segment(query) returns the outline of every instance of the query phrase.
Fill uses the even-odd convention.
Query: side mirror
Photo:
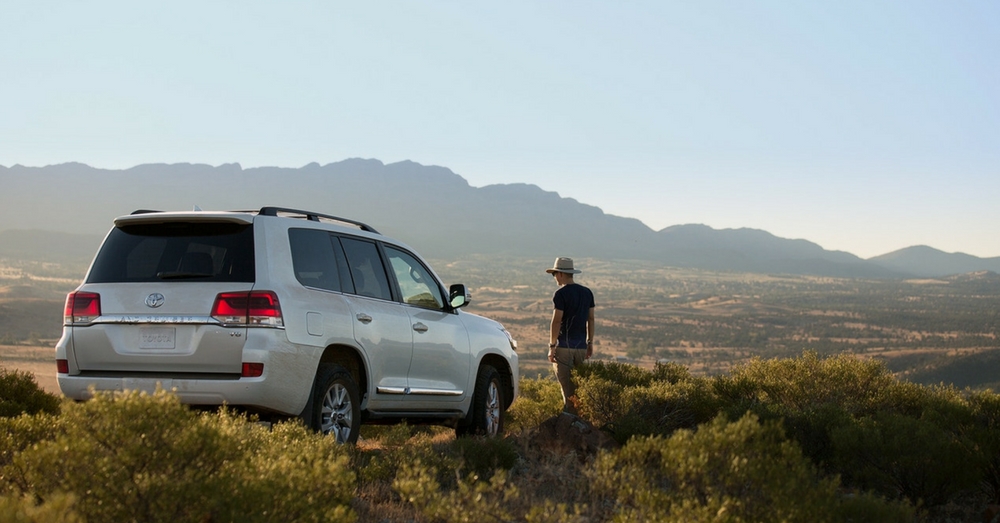
[[[452,309],[457,309],[465,306],[469,304],[471,300],[471,295],[470,293],[464,284],[452,284],[449,289],[449,302]]]

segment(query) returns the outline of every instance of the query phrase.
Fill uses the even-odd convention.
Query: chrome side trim
[[[464,391],[458,390],[431,389],[392,387],[377,387],[375,392],[382,394],[405,395],[424,395],[447,396],[460,396],[464,394]]]
[[[408,394],[417,395],[427,395],[450,396],[459,396],[463,395],[464,391],[460,390],[427,389],[410,389]]]
[[[402,395],[407,394],[407,389],[400,387],[377,387],[375,392],[382,394],[387,394]]]

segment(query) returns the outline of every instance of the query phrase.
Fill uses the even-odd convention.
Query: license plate
[[[169,327],[145,327],[140,329],[139,349],[171,349],[175,348],[175,328]]]

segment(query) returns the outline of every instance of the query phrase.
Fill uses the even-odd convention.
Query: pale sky
[[[915,244],[985,257],[1000,256],[1000,1],[612,1],[398,2],[198,1],[145,2],[0,0],[0,165],[41,166],[72,161],[116,170],[146,163],[195,163],[295,167],[361,157],[391,163],[406,160],[449,168],[476,186],[525,182],[621,216],[638,218],[654,229],[698,222],[718,229],[749,227],[869,258]]]

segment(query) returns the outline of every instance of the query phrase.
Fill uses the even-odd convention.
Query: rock
[[[575,415],[564,412],[541,423],[531,438],[532,443],[537,447],[543,450],[548,450],[560,453],[575,452],[581,460],[596,454],[599,450],[619,448],[619,444],[606,434],[585,420]]]

